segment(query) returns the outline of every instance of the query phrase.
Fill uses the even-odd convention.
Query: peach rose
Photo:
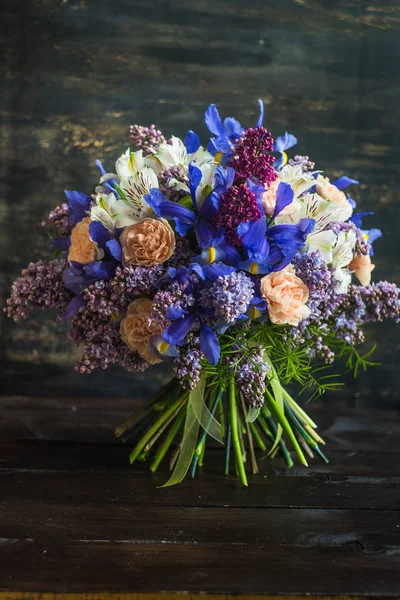
[[[152,303],[150,299],[141,298],[133,301],[128,307],[128,313],[122,320],[120,324],[120,334],[122,339],[131,350],[135,350],[146,360],[151,364],[155,364],[162,361],[148,348],[148,343],[151,336],[156,334],[160,334],[162,330],[154,321],[151,316],[152,310]]]
[[[122,250],[122,262],[124,266],[132,265],[133,266],[138,265],[149,266],[163,263],[171,257],[175,248],[175,236],[173,230],[166,220],[160,219],[146,218],[135,224],[128,226],[124,229],[120,239]]]
[[[330,200],[339,206],[345,206],[350,205],[348,201],[345,194],[334,185],[330,182],[329,178],[323,176],[319,174],[316,180],[316,193],[324,199],[328,199]]]
[[[289,265],[284,269],[280,271],[271,273],[263,277],[260,282],[262,294],[266,298],[268,306],[269,316],[272,322],[276,324],[289,324],[295,326],[302,320],[308,317],[310,313],[310,309],[305,304],[309,297],[309,291],[307,287],[295,274],[293,266]]]
[[[71,245],[69,249],[68,258],[69,261],[75,261],[82,264],[88,264],[96,260],[97,251],[95,243],[90,239],[89,228],[91,221],[90,217],[86,217],[81,221],[76,224],[71,233]]]
[[[276,180],[271,183],[269,187],[263,194],[261,199],[263,207],[265,211],[266,215],[270,216],[274,213],[276,202],[276,194],[277,188],[279,184],[279,180]]]
[[[370,284],[371,280],[371,273],[376,266],[372,263],[369,255],[363,255],[359,257],[357,255],[353,258],[349,266],[350,270],[354,273],[357,279],[358,279],[362,286],[366,286]]]

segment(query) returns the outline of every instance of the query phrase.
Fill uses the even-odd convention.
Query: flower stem
[[[266,389],[266,398],[268,401],[268,405],[270,409],[286,434],[290,441],[294,449],[301,464],[308,467],[308,464],[300,447],[300,446],[286,417],[277,407],[274,399],[268,389]]]
[[[229,393],[228,397],[229,409],[229,418],[232,435],[232,440],[235,456],[236,465],[240,480],[244,486],[248,486],[247,478],[245,470],[239,436],[237,407],[235,393],[235,386],[234,379],[231,377],[229,385]]]
[[[208,434],[207,430],[203,430],[197,445],[193,459],[191,470],[192,477],[194,477],[196,472],[197,466],[199,462],[199,459],[203,456],[205,448],[205,444],[206,438]],[[211,415],[214,416],[217,407],[222,397],[223,390],[219,390],[219,391],[211,409]]]
[[[129,458],[131,465],[141,453],[144,448],[149,441],[155,434],[158,430],[164,423],[176,410],[183,402],[187,395],[187,392],[185,392],[166,410],[165,410],[153,425],[139,441],[131,453]]]
[[[226,440],[225,442],[226,446],[225,459],[224,474],[229,476],[230,451],[231,453],[231,428],[229,423],[227,423],[226,428]]]
[[[150,471],[155,472],[156,471],[168,450],[177,434],[185,416],[185,411],[182,410],[178,415],[172,425],[163,443],[159,448],[153,461],[150,466]]]

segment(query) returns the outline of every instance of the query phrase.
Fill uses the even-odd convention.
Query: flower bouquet
[[[153,472],[167,456],[172,475],[165,485],[176,484],[203,464],[208,437],[224,445],[222,472],[236,474],[246,486],[248,472],[257,473],[257,458],[280,454],[290,468],[295,457],[303,466],[316,455],[327,463],[316,425],[286,388],[292,381],[315,397],[340,385],[326,370],[338,355],[356,372],[371,363],[355,349],[364,341],[363,325],[389,318],[399,321],[399,290],[394,284],[383,282],[371,284],[373,242],[382,235],[378,229],[362,229],[362,219],[372,213],[355,212],[355,201],[342,190],[358,182],[344,175],[332,183],[307,156],[296,155],[289,160],[286,151],[298,142],[289,132],[275,140],[263,124],[263,106],[260,100],[260,115],[255,128],[244,129],[235,118],[221,119],[214,104],[205,112],[205,122],[212,135],[205,149],[196,133],[190,130],[183,141],[173,135],[168,141],[154,125],[130,127],[132,146],[116,161],[115,172],[109,172],[97,161],[101,177],[92,194],[66,191],[67,202],[55,208],[43,224],[53,229],[54,258],[30,264],[15,282],[5,310],[16,320],[27,318],[33,308],[55,308],[59,319],[68,321],[70,339],[84,348],[75,368],[84,374],[117,362],[130,371],[142,371],[150,365],[169,361],[173,378],[148,405],[117,428],[117,436],[133,446],[129,461],[148,460]]]

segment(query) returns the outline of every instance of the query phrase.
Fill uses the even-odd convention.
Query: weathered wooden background
[[[237,116],[247,126],[256,122],[258,96],[266,103],[266,124],[276,135],[288,130],[299,136],[298,152],[308,154],[333,177],[344,173],[363,182],[355,194],[362,210],[375,210],[374,226],[384,229],[384,238],[376,244],[376,278],[389,278],[399,283],[400,131],[400,8],[398,0],[292,0],[243,2],[239,0],[173,0],[1,0],[2,83],[1,88],[1,297],[5,300],[9,286],[24,265],[46,254],[48,241],[39,224],[51,208],[62,201],[64,188],[90,192],[98,179],[94,161],[100,157],[109,168],[128,144],[127,130],[130,123],[155,123],[167,133],[182,135],[190,127],[206,135],[202,114],[210,102],[216,102],[223,114]],[[72,372],[76,351],[67,342],[50,315],[38,314],[25,325],[16,325],[2,317],[1,388],[4,394],[127,397],[135,390],[148,394],[165,374],[157,368],[137,378],[116,369],[86,377]],[[355,384],[348,380],[349,392],[357,391],[363,404],[380,403],[398,407],[399,372],[397,364],[398,334],[391,325],[370,328],[371,340],[382,343],[377,355],[383,364]]]

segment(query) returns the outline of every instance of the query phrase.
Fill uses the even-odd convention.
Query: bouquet
[[[169,362],[173,378],[140,413],[133,415],[116,429],[117,437],[133,445],[129,461],[148,460],[154,472],[165,458],[172,473],[166,485],[176,484],[203,465],[209,437],[224,445],[222,471],[237,475],[245,486],[249,472],[258,473],[257,458],[280,454],[290,468],[295,457],[304,466],[314,455],[327,462],[315,424],[286,387],[297,382],[301,390],[310,390],[312,398],[341,386],[327,370],[336,357],[344,357],[355,373],[369,364],[369,353],[361,355],[356,347],[364,341],[364,324],[390,318],[399,321],[399,288],[385,281],[371,284],[373,244],[382,234],[377,228],[364,229],[363,221],[371,212],[356,212],[356,202],[342,190],[359,182],[344,175],[332,183],[307,156],[296,155],[288,159],[287,151],[298,142],[289,132],[275,139],[263,125],[263,105],[260,100],[260,115],[254,128],[244,129],[235,118],[222,119],[213,103],[205,113],[205,123],[212,134],[205,149],[195,131],[189,130],[183,141],[173,135],[168,141],[156,127],[130,126],[131,147],[117,159],[114,172],[108,172],[99,160],[100,179],[92,194],[66,190],[66,202],[56,207],[42,225],[52,228],[54,257],[30,264],[15,282],[5,310],[15,320],[26,319],[34,308],[55,308],[59,319],[68,322],[70,340],[83,348],[75,369],[84,374],[117,362],[132,373],[165,361]]]

